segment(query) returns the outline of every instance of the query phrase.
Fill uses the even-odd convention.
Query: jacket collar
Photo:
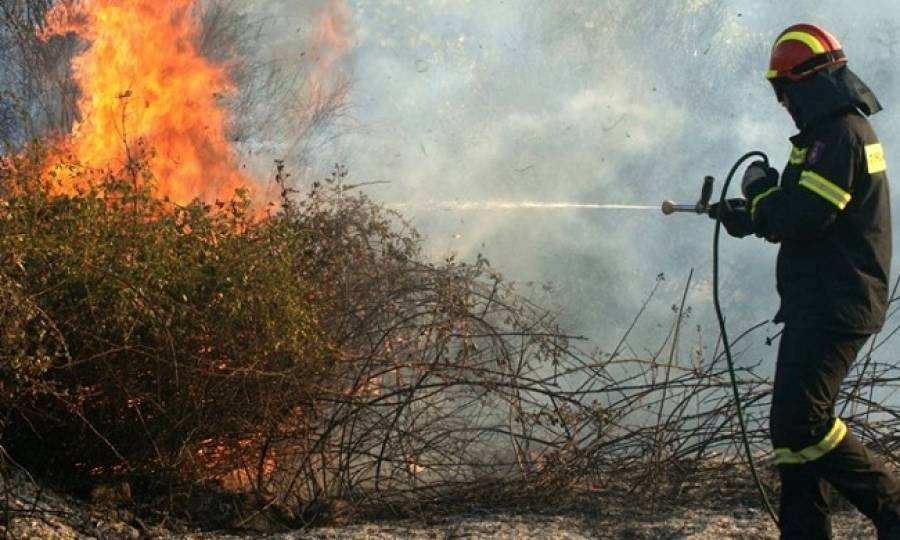
[[[804,148],[814,141],[816,137],[817,130],[820,126],[824,125],[830,121],[835,120],[841,117],[853,115],[860,115],[861,113],[853,107],[837,111],[829,116],[824,117],[813,123],[807,126],[798,133],[788,138],[795,147]]]
[[[776,83],[776,92],[782,92],[787,95],[790,104],[789,111],[801,132],[845,111],[857,110],[868,116],[876,113],[882,110],[882,106],[870,88],[844,64],[799,81]]]

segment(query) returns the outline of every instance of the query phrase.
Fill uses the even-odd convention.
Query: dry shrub
[[[516,296],[481,258],[472,265],[449,261],[436,266],[420,260],[418,236],[396,216],[361,196],[346,194],[342,169],[298,201],[286,194],[282,206],[263,215],[238,193],[232,201],[179,207],[151,197],[153,182],[140,162],[121,172],[86,171],[71,163],[67,174],[81,175],[86,187],[76,194],[58,195],[39,150],[26,156],[6,157],[0,170],[5,196],[0,230],[0,294],[11,299],[0,322],[15,345],[4,352],[13,397],[5,401],[4,447],[21,463],[73,488],[111,478],[130,478],[149,492],[159,486],[210,485],[234,493],[253,493],[251,508],[276,507],[288,518],[321,517],[336,499],[371,508],[413,499],[418,489],[438,490],[530,475],[531,445],[555,444],[534,435],[534,420],[523,413],[529,403],[548,408],[554,382],[535,371],[567,354],[567,342],[546,312]],[[180,507],[192,494],[170,500]],[[504,463],[485,457],[502,455]]]
[[[4,296],[23,299],[4,313],[3,326],[14,329],[43,324],[54,331],[9,333],[4,339],[18,341],[7,366],[28,365],[27,375],[42,382],[47,390],[21,399],[4,435],[6,447],[26,462],[68,481],[105,474],[143,475],[170,472],[194,478],[217,474],[216,466],[224,457],[246,447],[273,418],[308,396],[315,374],[323,371],[331,348],[321,328],[314,284],[307,282],[300,257],[306,238],[281,216],[256,220],[248,202],[238,194],[234,200],[209,206],[198,203],[179,208],[151,197],[152,182],[139,167],[124,175],[81,171],[89,185],[80,194],[52,196],[52,180],[38,182],[41,160],[8,158],[3,165],[6,193],[0,235]],[[49,335],[61,343],[50,352],[45,352]]]

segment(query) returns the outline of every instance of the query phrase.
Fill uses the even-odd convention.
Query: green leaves
[[[18,411],[40,439],[55,435],[69,444],[53,450],[53,463],[83,471],[142,470],[185,470],[185,449],[225,433],[238,433],[265,422],[272,399],[290,401],[297,398],[268,393],[273,376],[298,387],[309,383],[297,374],[316,371],[324,359],[326,337],[319,329],[320,313],[307,301],[316,285],[307,280],[300,253],[310,248],[303,226],[281,214],[257,220],[246,194],[236,193],[234,199],[213,206],[197,202],[181,208],[152,197],[153,181],[136,169],[123,177],[106,171],[82,171],[83,188],[74,194],[59,194],[46,170],[42,154],[6,158],[0,165],[2,204],[0,208],[0,371],[4,412]],[[30,446],[28,429],[9,443]],[[69,409],[81,411],[76,419],[48,422],[46,418],[64,419]],[[135,403],[148,404],[154,413],[136,415]],[[91,396],[73,404],[66,396]]]
[[[0,161],[0,411],[5,449],[19,462],[75,485],[98,476],[138,476],[149,489],[180,483],[216,483],[228,489],[278,495],[296,509],[317,498],[365,496],[375,487],[409,482],[411,471],[440,471],[434,479],[471,475],[495,436],[499,418],[522,418],[507,435],[529,439],[536,430],[552,431],[595,420],[595,411],[545,410],[557,383],[540,372],[544,365],[564,373],[568,345],[551,314],[524,299],[480,255],[473,265],[454,260],[439,265],[422,260],[418,235],[398,215],[344,188],[342,167],[303,197],[286,198],[263,216],[241,192],[233,200],[180,207],[153,197],[153,180],[134,162],[126,172],[86,171],[73,164],[84,186],[74,194],[60,194],[47,173],[40,151]],[[471,439],[481,429],[485,439]]]

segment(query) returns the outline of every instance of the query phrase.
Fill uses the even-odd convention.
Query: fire
[[[254,437],[242,439],[236,445],[224,443],[211,438],[203,440],[195,451],[197,457],[204,468],[213,473],[213,477],[225,489],[231,491],[243,491],[251,489],[259,483],[259,474],[268,477],[276,471],[278,464],[273,450],[269,449],[260,463],[258,453],[259,447],[264,439],[261,433]],[[240,463],[247,463],[243,466],[235,466]]]
[[[410,474],[417,475],[421,474],[427,471],[427,467],[419,464],[413,457],[407,457],[406,462],[406,466],[407,470]]]
[[[312,45],[312,60],[315,64],[307,82],[307,92],[312,101],[340,90],[331,88],[335,64],[342,58],[353,45],[353,41],[348,31],[350,11],[346,0],[331,0],[319,14]]]
[[[196,45],[199,28],[195,0],[63,0],[48,13],[46,37],[73,32],[89,43],[89,48],[73,62],[74,78],[82,90],[79,105],[81,120],[73,129],[62,153],[72,156],[82,165],[92,169],[125,168],[136,159],[149,156],[149,168],[156,181],[156,195],[183,204],[197,198],[207,201],[229,200],[237,188],[259,193],[261,188],[244,175],[227,135],[230,116],[220,101],[234,89],[225,66],[212,63],[201,55]],[[78,186],[74,176],[62,174],[62,191],[73,192]]]

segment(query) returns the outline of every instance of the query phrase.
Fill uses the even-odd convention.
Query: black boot
[[[900,540],[900,484],[879,460],[876,460],[852,434],[848,433],[841,443],[832,451],[821,458],[811,463],[816,474],[825,479],[848,499],[855,507],[872,520],[879,532],[879,538]]]
[[[782,540],[830,540],[832,536],[830,517],[830,486],[816,475],[808,464],[778,466],[781,483],[781,490],[779,518]]]
[[[878,528],[877,539],[880,540],[900,540],[900,525],[895,525],[890,527],[882,527]]]

